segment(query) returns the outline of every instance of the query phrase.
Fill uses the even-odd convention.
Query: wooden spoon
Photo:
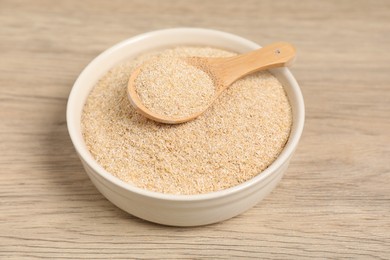
[[[135,81],[143,66],[138,67],[131,75],[128,82],[128,96],[131,103],[138,112],[146,117],[155,121],[170,124],[176,124],[186,122],[194,119],[206,111],[221,93],[229,87],[235,81],[247,75],[258,71],[263,70],[286,66],[290,65],[295,60],[295,49],[291,44],[283,42],[277,42],[247,53],[231,57],[221,58],[204,58],[196,57],[184,58],[189,64],[203,70],[209,74],[216,84],[216,89],[214,98],[210,100],[210,104],[203,110],[186,117],[172,117],[159,114],[148,109],[143,103],[136,91],[135,86]]]

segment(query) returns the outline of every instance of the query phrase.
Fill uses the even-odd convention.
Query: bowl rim
[[[261,46],[252,41],[237,35],[217,30],[191,27],[179,27],[175,28],[165,29],[152,31],[140,34],[124,40],[107,49],[94,58],[81,72],[73,85],[68,99],[66,111],[66,118],[68,131],[72,142],[77,152],[81,158],[94,172],[107,181],[127,191],[146,197],[160,200],[179,201],[183,202],[211,200],[232,195],[251,187],[268,178],[290,158],[298,144],[303,131],[305,116],[304,102],[301,90],[296,80],[288,68],[282,68],[278,69],[280,73],[284,74],[292,89],[297,99],[296,115],[293,119],[294,132],[290,134],[288,141],[280,154],[267,168],[251,179],[235,186],[226,189],[208,193],[187,195],[179,194],[167,194],[148,190],[140,188],[125,182],[106,171],[92,156],[85,145],[83,138],[80,142],[79,134],[76,127],[73,123],[74,119],[75,104],[77,104],[78,89],[82,87],[80,83],[85,76],[92,72],[91,68],[102,62],[114,52],[130,44],[149,39],[158,36],[165,35],[186,33],[201,34],[211,34],[215,35],[239,42],[243,45],[260,48]]]

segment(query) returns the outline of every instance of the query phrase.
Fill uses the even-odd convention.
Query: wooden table
[[[390,259],[390,1],[290,1],[286,0],[252,1],[142,1],[54,1],[46,0],[28,1],[0,0],[0,258],[88,258],[92,259],[123,258],[219,258],[294,259],[333,258]],[[213,28],[237,34],[262,44],[283,40],[294,43],[299,51],[299,57],[292,70],[299,82],[305,97],[307,113],[305,131],[287,174],[272,194],[254,208],[239,216],[219,224],[193,228],[174,228],[149,223],[125,213],[106,200],[93,186],[83,169],[68,136],[65,117],[67,98],[75,79],[88,62],[105,49],[126,38],[151,30],[182,26]]]

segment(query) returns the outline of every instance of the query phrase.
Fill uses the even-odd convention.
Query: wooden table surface
[[[287,0],[251,1],[159,1],[155,0],[143,1],[54,1],[46,0],[28,1],[0,0],[0,258],[89,258],[93,259],[122,258],[202,258],[311,259],[315,258],[390,259],[390,1],[291,1]],[[179,228],[156,225],[129,215],[108,202],[95,188],[85,173],[68,136],[65,117],[67,98],[73,83],[83,68],[98,54],[115,43],[143,32],[159,29],[183,26],[212,28],[240,35],[261,44],[282,40],[294,43],[298,50],[298,58],[292,70],[300,84],[305,98],[307,115],[304,133],[287,173],[272,194],[254,208],[239,216],[218,224],[194,228]]]

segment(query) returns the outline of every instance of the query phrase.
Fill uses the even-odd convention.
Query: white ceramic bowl
[[[189,45],[210,46],[233,51],[240,53],[249,51],[260,47],[259,45],[241,37],[223,32],[213,30],[196,28],[178,28],[149,32],[126,40],[108,49],[97,57],[82,71],[74,85],[70,94],[67,106],[67,121],[69,133],[76,150],[89,177],[100,192],[115,205],[133,215],[154,222],[167,225],[182,226],[192,226],[209,224],[225,220],[244,212],[258,203],[273,190],[282,177],[288,166],[291,157],[298,144],[304,125],[304,102],[299,86],[290,71],[286,68],[272,70],[272,72],[284,86],[291,104],[293,113],[293,126],[288,142],[279,157],[263,172],[249,181],[228,189],[207,194],[191,195],[176,195],[164,194],[141,189],[124,182],[110,174],[97,163],[89,152],[84,142],[81,132],[81,116],[83,107],[89,93],[101,76],[115,65],[123,61],[147,52],[174,46]]]

